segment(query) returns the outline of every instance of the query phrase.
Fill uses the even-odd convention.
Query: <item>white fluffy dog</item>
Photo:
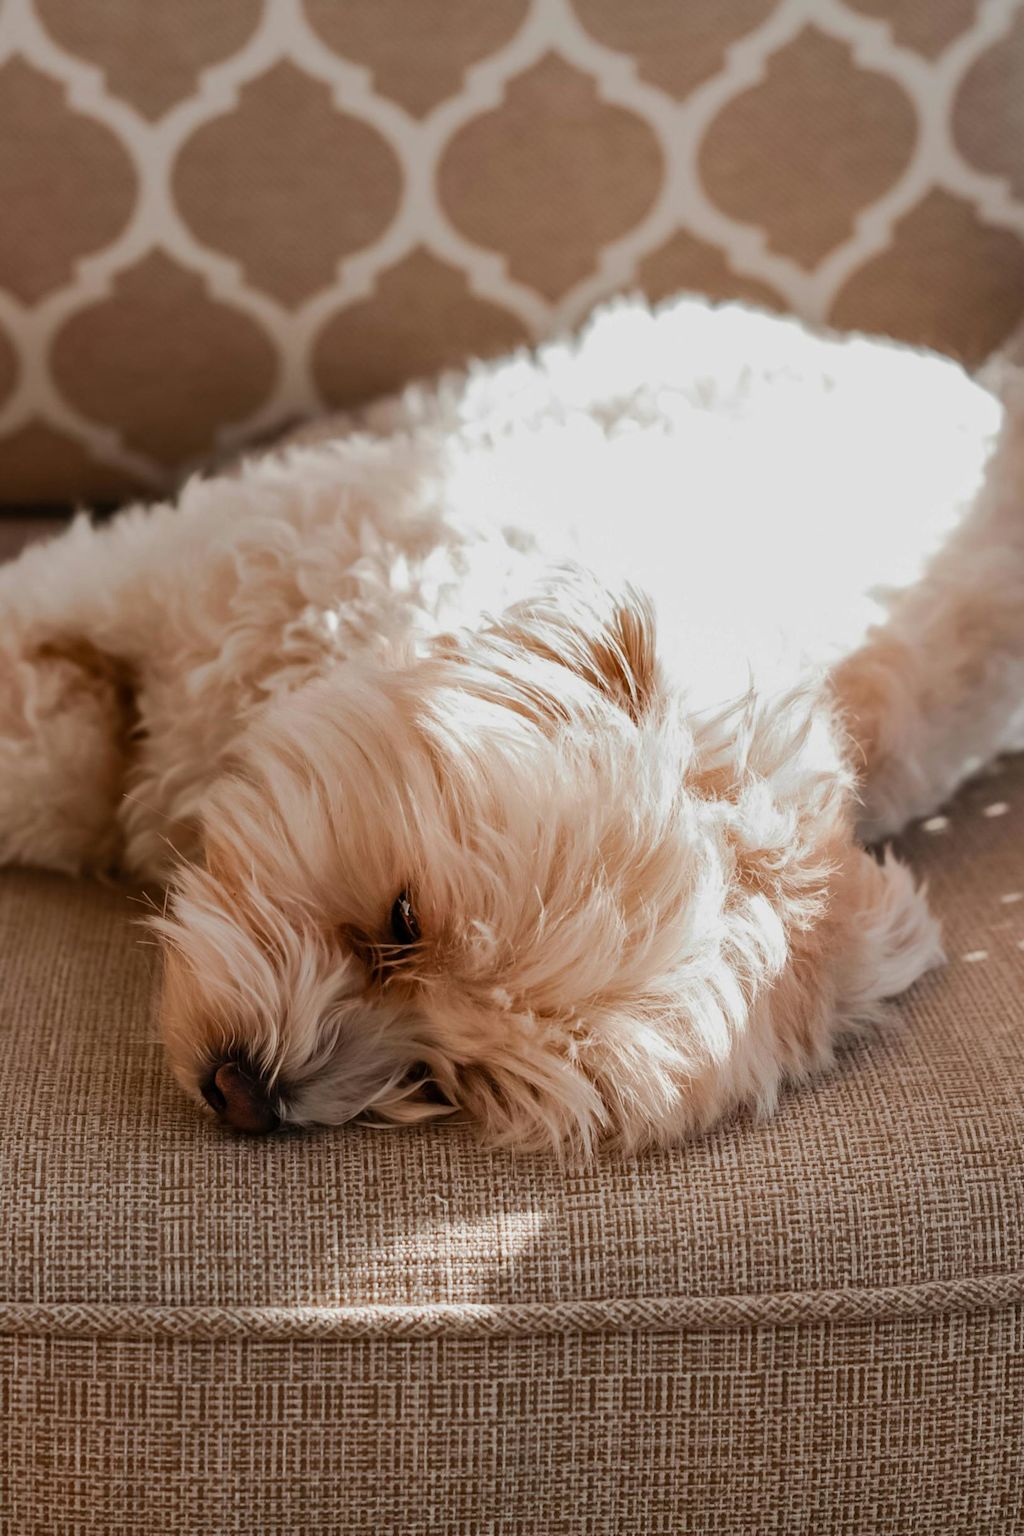
[[[667,1142],[743,1101],[770,1106],[781,1081],[827,1063],[835,1038],[941,958],[937,927],[905,867],[865,852],[856,836],[882,836],[941,801],[974,763],[1013,741],[1024,666],[1024,392],[1008,366],[1003,387],[983,388],[950,362],[880,343],[813,336],[793,322],[684,299],[657,311],[622,303],[600,313],[579,339],[469,371],[187,486],[176,505],[126,511],[105,527],[85,520],[0,571],[0,859],[75,871],[108,866],[168,882],[161,1028],[177,1078],[233,1126],[414,1120],[462,1111],[492,1140],[526,1147]]]

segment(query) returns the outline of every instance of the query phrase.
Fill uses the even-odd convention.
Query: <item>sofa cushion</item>
[[[939,830],[917,829],[907,843],[944,921],[949,965],[917,984],[880,1038],[849,1047],[831,1074],[787,1092],[776,1115],[761,1124],[742,1113],[702,1140],[636,1159],[607,1154],[591,1167],[563,1171],[553,1159],[484,1150],[464,1128],[340,1129],[248,1141],[221,1127],[180,1093],[167,1071],[152,1023],[155,957],[141,925],[146,906],[118,890],[33,872],[5,872],[0,880],[1,1015],[6,1102],[0,1141],[6,1231],[2,1297],[4,1305],[168,1307],[566,1306],[656,1299],[681,1320],[700,1321],[741,1308],[773,1317],[782,1297],[791,1311],[853,1307],[920,1304],[957,1286],[973,1296],[1024,1280],[1024,1002],[1024,758],[969,786]]]
[[[170,1080],[152,1026],[156,953],[144,943],[145,905],[122,890],[14,870],[0,876],[0,1021],[6,1102],[0,1125],[0,1465],[9,1471],[11,1529],[124,1535],[162,1530],[472,1533],[769,1532],[1017,1531],[1024,1447],[1024,1004],[1024,757],[999,765],[906,841],[944,920],[949,963],[902,1000],[881,1036],[847,1048],[831,1074],[789,1091],[771,1121],[739,1115],[707,1137],[662,1153],[563,1170],[551,1159],[482,1151],[465,1129],[345,1129],[246,1141],[212,1123]]]

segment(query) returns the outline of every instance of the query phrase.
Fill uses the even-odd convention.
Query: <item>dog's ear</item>
[[[511,641],[547,661],[558,663],[606,694],[637,723],[648,712],[659,691],[655,617],[649,598],[627,583],[620,592],[613,592],[594,581],[572,577],[556,582],[541,596],[513,606],[502,619],[501,630]]]

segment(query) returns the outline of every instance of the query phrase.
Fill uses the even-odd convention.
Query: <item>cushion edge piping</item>
[[[707,1331],[801,1324],[871,1322],[998,1309],[1024,1300],[1024,1273],[930,1281],[901,1286],[700,1297],[646,1297],[548,1302],[263,1306],[0,1302],[0,1336],[52,1338],[221,1340],[242,1338],[254,1341],[376,1338],[503,1337],[578,1333]]]

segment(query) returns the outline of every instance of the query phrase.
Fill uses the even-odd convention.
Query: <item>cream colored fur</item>
[[[0,859],[76,871],[109,866],[169,882],[162,1029],[176,1076],[196,1096],[219,1062],[243,1059],[285,1122],[400,1121],[463,1111],[495,1142],[588,1149],[605,1136],[631,1148],[678,1137],[743,1101],[770,1107],[782,1082],[828,1062],[835,1039],[941,959],[937,928],[905,867],[864,852],[856,833],[886,834],[941,801],[976,762],[1012,742],[1024,671],[1024,398],[1013,368],[986,389],[948,361],[875,342],[815,337],[792,322],[684,298],[656,312],[625,303],[600,312],[580,338],[469,371],[370,410],[360,427],[322,423],[291,445],[185,487],[176,505],[129,509],[104,527],[85,520],[0,572]],[[419,942],[397,940],[389,917],[400,895],[412,905]]]

